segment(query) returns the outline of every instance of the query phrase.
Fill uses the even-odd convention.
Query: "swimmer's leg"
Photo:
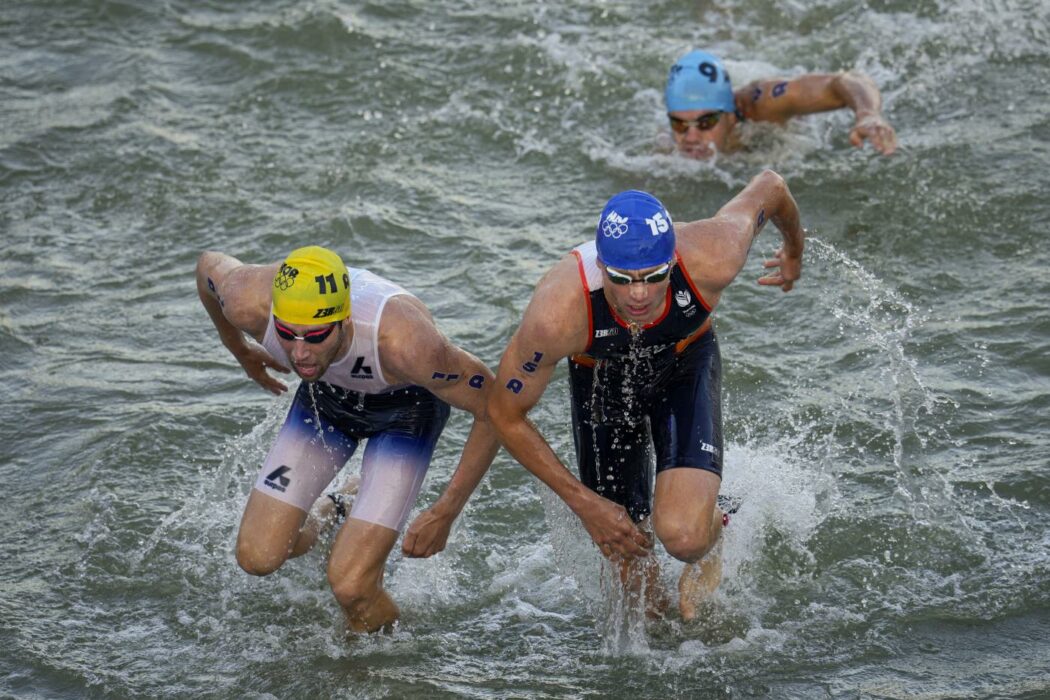
[[[372,632],[388,628],[399,618],[399,608],[382,586],[386,561],[399,535],[398,530],[351,517],[340,530],[334,542],[328,569],[328,578],[337,600],[346,613],[348,626],[355,632]]]
[[[350,497],[357,493],[360,483],[360,477],[354,475],[348,479],[346,483],[332,494],[324,494],[316,500],[300,530],[299,536],[292,550],[291,557],[296,557],[310,550],[322,533],[346,516],[346,504],[351,501]]]
[[[618,556],[609,561],[619,573],[620,582],[629,599],[635,601],[644,598],[645,611],[648,619],[661,619],[665,617],[671,603],[670,596],[660,580],[660,569],[658,560],[653,553],[643,558],[624,559]],[[653,534],[649,518],[638,523],[639,529],[652,541]]]
[[[689,468],[671,468],[657,473],[652,518],[655,533],[670,555],[686,563],[679,585],[680,597],[680,610],[686,620],[695,617],[698,598],[710,593],[716,588],[721,576],[721,560],[717,553],[705,559],[719,541],[723,523],[721,510],[715,506],[721,479],[717,474],[703,469]]]
[[[304,531],[309,511],[322,492],[353,453],[357,443],[337,430],[319,430],[315,413],[297,396],[281,429],[260,471],[245,508],[238,535],[236,556],[240,566],[250,574],[262,576],[276,571],[287,559],[306,553],[317,539],[317,531]]]
[[[301,528],[307,517],[306,511],[253,488],[243,514],[238,535],[236,550],[237,562],[245,572],[258,576],[265,576],[275,571],[292,555]]]
[[[399,617],[398,607],[382,586],[386,560],[417,499],[437,441],[448,415],[448,409],[443,407],[433,417],[412,419],[403,429],[383,432],[368,439],[362,461],[361,484],[348,519],[334,542],[328,570],[329,582],[338,601],[345,611],[350,629],[359,632],[372,632],[390,627]]]
[[[722,544],[720,540],[705,557],[698,562],[686,564],[679,579],[679,609],[684,621],[690,621],[695,619],[699,604],[711,595],[721,582],[722,572]]]

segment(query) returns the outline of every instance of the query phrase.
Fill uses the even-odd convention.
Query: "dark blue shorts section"
[[[721,360],[716,336],[711,329],[677,355],[657,361],[644,359],[634,362],[604,360],[591,367],[569,360],[574,438],[581,481],[597,493],[624,506],[636,522],[651,514],[653,474],[650,450],[654,450],[656,472],[678,467],[700,468],[721,476],[723,444],[721,405]]]
[[[358,394],[321,382],[302,382],[284,423],[257,478],[255,488],[272,497],[307,511],[353,454],[362,440],[366,441],[361,468],[361,483],[349,517],[400,530],[414,505],[441,433],[450,414],[449,405],[421,387],[409,387],[382,394]]]
[[[326,430],[330,426],[355,441],[383,434],[435,443],[450,415],[450,406],[424,388],[412,386],[380,394],[363,394],[351,391],[323,382],[301,382],[292,411],[308,417],[314,413]]]

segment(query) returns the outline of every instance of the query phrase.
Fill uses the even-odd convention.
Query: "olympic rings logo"
[[[627,219],[618,215],[616,212],[610,212],[602,224],[602,232],[605,237],[610,238],[617,239],[624,235],[628,232],[628,228]]]
[[[299,275],[299,270],[290,266],[283,262],[280,269],[274,281],[274,287],[284,291],[286,291],[295,284],[295,278]]]

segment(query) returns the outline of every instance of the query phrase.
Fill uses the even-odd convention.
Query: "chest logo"
[[[364,365],[364,356],[358,356],[354,365],[351,370],[351,376],[354,378],[364,378],[371,379],[373,375],[371,366]]]
[[[675,300],[679,307],[683,308],[687,306],[691,303],[692,299],[691,295],[688,290],[680,290],[674,294]]]

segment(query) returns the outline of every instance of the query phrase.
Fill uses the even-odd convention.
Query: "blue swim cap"
[[[682,56],[670,69],[665,94],[667,112],[702,110],[719,110],[725,112],[733,112],[736,108],[729,76],[722,63],[716,56],[699,50],[694,50]]]
[[[673,259],[676,239],[671,217],[659,200],[647,193],[635,190],[629,190],[617,194],[608,201],[600,216],[596,232],[596,242],[598,257],[604,264],[621,270],[636,270],[659,266]]]

